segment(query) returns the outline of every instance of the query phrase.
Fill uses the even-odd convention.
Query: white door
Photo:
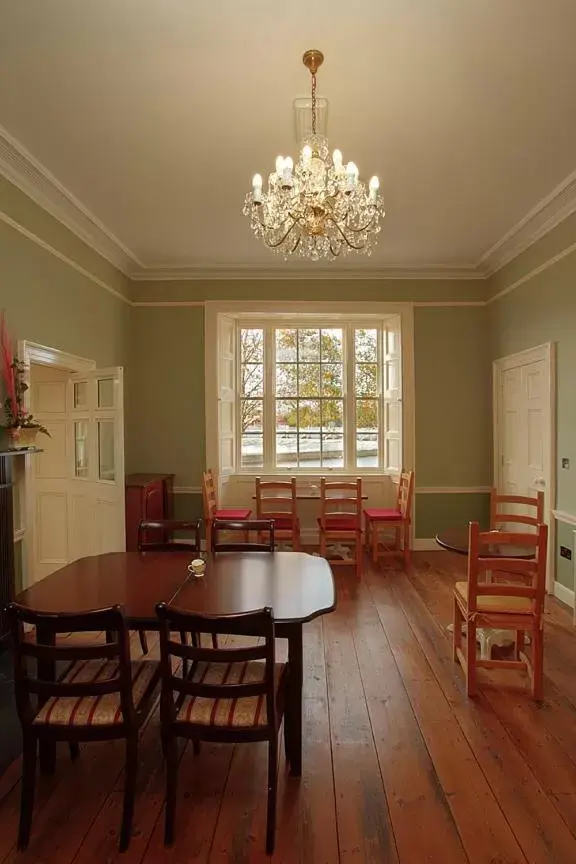
[[[49,367],[33,366],[31,373],[31,407],[38,421],[47,427],[51,437],[41,437],[38,443],[43,452],[33,459],[34,479],[30,492],[34,496],[33,531],[33,549],[31,557],[31,581],[36,581],[77,558],[109,551],[125,549],[123,421],[122,369],[95,370],[81,375]]]
[[[535,497],[540,490],[544,492],[546,522],[554,503],[552,459],[552,427],[553,419],[552,402],[553,392],[551,368],[551,345],[539,348],[496,361],[495,368],[495,483],[499,493]]]

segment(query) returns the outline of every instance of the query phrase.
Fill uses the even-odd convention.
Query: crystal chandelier
[[[385,214],[379,194],[379,182],[376,176],[372,177],[367,187],[359,178],[358,169],[353,161],[344,165],[341,150],[335,150],[330,159],[327,139],[316,131],[316,73],[324,58],[320,51],[310,50],[303,55],[303,62],[311,74],[312,134],[303,140],[297,164],[289,157],[277,156],[276,170],[269,175],[267,192],[263,188],[263,180],[260,174],[253,176],[252,191],[246,195],[243,211],[244,215],[249,216],[252,230],[271,249],[282,254],[286,258],[296,255],[313,260],[330,259],[354,253],[371,254]]]

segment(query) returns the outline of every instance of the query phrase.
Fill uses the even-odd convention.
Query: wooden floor
[[[370,862],[514,864],[520,862],[576,863],[576,635],[569,611],[551,599],[546,618],[545,703],[537,707],[519,687],[516,673],[485,674],[480,697],[471,702],[464,696],[461,675],[452,662],[446,626],[451,618],[451,588],[465,561],[446,552],[418,553],[410,572],[369,570],[359,584],[345,568],[337,569],[338,610],[305,627],[304,769],[302,779],[289,778],[281,764],[277,842],[273,862],[320,864]],[[156,715],[143,733],[135,831],[129,851],[120,856],[116,849],[122,790],[122,745],[84,745],[79,762],[71,763],[64,748],[59,755],[56,777],[40,779],[30,848],[21,856],[14,849],[19,800],[19,766],[16,762],[0,780],[0,862],[42,862],[46,864],[101,864],[118,860],[130,864],[264,862],[266,745],[206,746],[197,758],[188,747],[181,756],[176,844],[165,850],[162,839],[164,778]]]

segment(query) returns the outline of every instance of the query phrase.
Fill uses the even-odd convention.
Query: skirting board
[[[575,592],[555,580],[554,585],[554,596],[560,601],[568,606],[569,608],[574,609],[575,605]]]

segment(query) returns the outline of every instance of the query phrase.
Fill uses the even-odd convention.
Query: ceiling
[[[358,164],[363,180],[378,173],[388,215],[374,256],[351,261],[355,268],[472,268],[562,183],[561,206],[576,189],[576,2],[572,0],[393,0],[293,0],[285,5],[264,0],[220,0],[212,3],[183,0],[0,0],[0,124],[6,132],[4,150],[27,152],[28,180],[35,173],[72,209],[124,257],[130,269],[294,268],[255,241],[240,210],[253,173],[272,170],[277,153],[295,152],[292,100],[308,93],[309,77],[300,60],[304,49],[319,47],[327,58],[319,74],[318,93],[329,98],[329,142]],[[558,196],[552,196],[544,211],[548,220]]]

